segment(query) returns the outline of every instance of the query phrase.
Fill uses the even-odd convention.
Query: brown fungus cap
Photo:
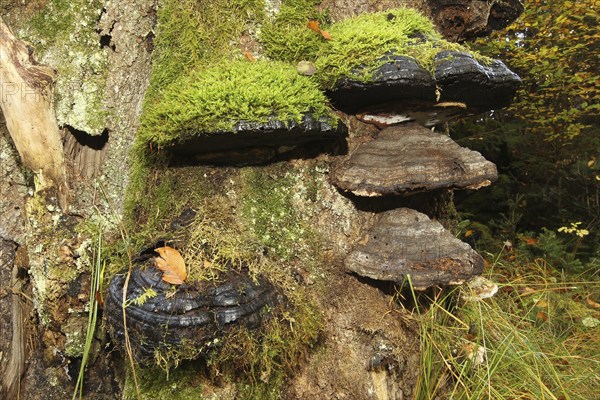
[[[427,216],[414,210],[406,208],[400,208],[379,214],[375,223],[356,244],[344,261],[346,269],[361,276],[377,280],[390,281],[401,283],[409,276],[413,287],[419,291],[432,286],[461,284],[466,280],[483,272],[484,260],[467,244],[457,239],[438,222],[430,220]]]
[[[334,165],[330,177],[331,182],[340,189],[361,196],[403,195],[440,189],[475,189],[489,185],[497,176],[496,166],[487,160],[478,152],[463,148],[448,137],[413,123],[387,128],[381,131],[376,139],[359,146],[348,158]]]

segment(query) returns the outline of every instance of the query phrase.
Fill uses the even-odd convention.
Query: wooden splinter
[[[54,79],[54,72],[51,68],[37,64],[33,58],[32,53],[26,43],[16,38],[0,17],[0,105],[6,121],[7,128],[24,165],[32,170],[36,176],[36,192],[55,186],[58,190],[58,198],[64,211],[68,204],[68,189],[62,143],[58,125],[54,114],[52,90]]]

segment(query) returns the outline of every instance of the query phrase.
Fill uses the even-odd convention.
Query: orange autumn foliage
[[[187,273],[185,263],[180,253],[176,249],[166,246],[158,248],[154,249],[160,256],[155,258],[155,263],[156,267],[163,271],[163,276],[162,278],[165,282],[176,285],[182,284],[187,279]]]
[[[319,22],[316,20],[310,20],[307,25],[307,27],[315,32],[320,34],[323,38],[327,40],[331,40],[332,38],[329,32],[320,29],[319,26]]]

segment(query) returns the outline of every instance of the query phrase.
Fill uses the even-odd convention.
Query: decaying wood
[[[4,361],[1,366],[2,374],[2,379],[0,382],[0,397],[8,399],[15,399],[19,398],[21,379],[25,371],[25,344],[24,335],[23,318],[24,314],[20,295],[23,285],[23,281],[19,276],[18,272],[19,266],[15,259],[18,246],[12,241],[0,238],[0,267],[7,273],[12,264],[11,278],[7,286],[7,300],[11,302],[10,309],[10,314],[11,326],[8,333],[3,331],[3,335],[11,337],[10,348],[7,348],[8,352],[0,360]]]
[[[492,31],[501,29],[507,26],[519,16],[525,10],[521,0],[427,0],[431,9],[431,14],[441,32],[448,40],[455,41],[471,40],[478,37],[489,35]]]
[[[32,170],[37,175],[36,190],[42,190],[54,186],[58,188],[61,205],[65,208],[67,204],[67,186],[64,157],[61,139],[53,108],[52,87],[54,79],[53,69],[37,64],[33,58],[31,48],[14,36],[0,18],[0,105],[5,117],[7,128],[24,165]]]

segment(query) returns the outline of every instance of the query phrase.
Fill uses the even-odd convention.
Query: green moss
[[[163,90],[160,100],[151,103],[147,101],[139,137],[141,141],[154,143],[160,146],[201,133],[209,133],[215,131],[229,131],[238,121],[259,122],[266,122],[272,117],[285,121],[301,121],[303,115],[310,112],[317,117],[329,115],[325,97],[316,84],[308,78],[299,75],[294,68],[287,64],[278,62],[236,60],[217,64],[204,69],[196,70],[178,80]]]
[[[316,241],[310,226],[309,215],[302,212],[299,205],[306,200],[306,191],[300,190],[303,186],[302,175],[287,170],[282,166],[279,171],[266,171],[260,168],[249,168],[242,171],[242,213],[247,225],[258,241],[266,247],[270,253],[283,260],[289,260],[299,257],[312,247]]]
[[[240,398],[251,399],[277,399],[281,397],[281,390],[287,376],[291,376],[305,360],[308,350],[316,341],[320,330],[321,320],[318,312],[305,297],[296,295],[293,300],[296,304],[287,311],[276,310],[273,315],[264,325],[259,333],[240,327],[228,336],[224,346],[213,353],[209,361],[211,367],[233,376],[239,375],[243,377],[238,386],[241,392]]]
[[[109,113],[104,107],[104,92],[108,72],[107,61],[107,51],[101,48],[96,25],[102,11],[103,1],[77,0],[73,1],[57,0],[49,0],[43,9],[27,21],[27,25],[18,34],[33,44],[38,58],[42,63],[50,65],[58,71],[56,86],[56,112],[59,125],[68,125],[91,134],[100,134],[106,126],[105,121]]]
[[[256,26],[265,18],[264,0],[213,0],[209,2],[200,2],[193,0],[162,0],[157,15],[157,33],[154,44],[153,62],[150,85],[145,99],[153,100],[164,87],[202,65],[208,65],[232,54],[235,50],[243,32],[250,34],[256,30]]]
[[[197,368],[191,363],[181,368],[176,369],[167,374],[163,370],[158,367],[150,368],[138,368],[136,372],[140,388],[141,399],[150,400],[163,399],[186,400],[199,399],[197,400],[205,399],[205,388],[199,382]],[[127,372],[126,384],[123,393],[123,399],[138,400],[131,372],[129,368]]]
[[[382,12],[364,14],[329,25],[322,24],[322,28],[330,33],[332,40],[326,40],[317,33],[307,28],[307,22],[316,11],[310,11],[309,7],[312,2],[298,1],[285,3],[282,9],[283,16],[276,19],[270,29],[265,29],[261,37],[266,53],[273,58],[295,63],[302,60],[309,60],[315,63],[318,73],[313,77],[326,89],[332,88],[341,78],[346,77],[361,81],[369,81],[374,70],[382,65],[381,57],[391,53],[410,57],[427,70],[432,71],[434,67],[434,55],[445,49],[474,53],[463,46],[443,40],[436,31],[433,22],[415,10],[405,8],[393,9]],[[298,13],[294,17],[288,16],[294,12]]]
[[[322,12],[317,11],[316,7],[321,1],[309,0],[283,1],[280,9],[275,18],[270,21],[262,27],[260,39],[264,46],[265,54],[272,59],[290,62],[296,62],[300,60],[310,60],[315,59],[318,54],[324,39],[320,37],[317,33],[307,28],[307,24],[309,20],[316,20],[323,24],[326,19]]]

